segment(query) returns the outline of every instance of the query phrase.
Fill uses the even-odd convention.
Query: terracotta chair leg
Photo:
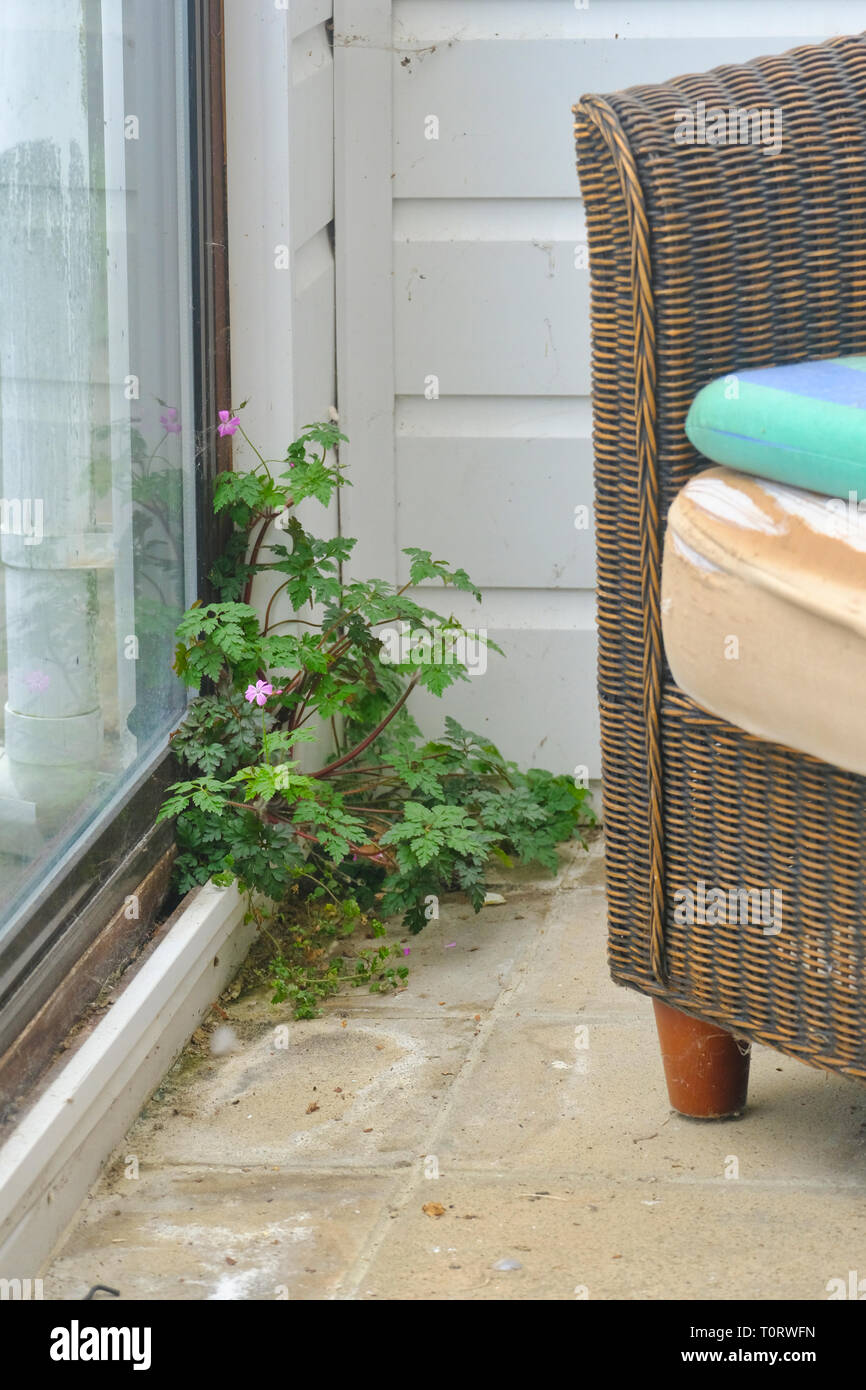
[[[693,1018],[655,998],[653,1004],[671,1106],[680,1113],[693,1118],[718,1119],[738,1115],[745,1109],[749,1076],[750,1050],[748,1045],[717,1025]]]

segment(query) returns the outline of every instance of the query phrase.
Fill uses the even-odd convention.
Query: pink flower
[[[177,409],[173,407],[167,407],[165,413],[160,416],[160,423],[167,433],[177,434],[181,432],[181,424],[177,417],[178,413]]]
[[[240,423],[238,416],[232,416],[230,410],[221,410],[218,412],[220,423],[218,426],[218,432],[221,437],[234,435]]]
[[[410,953],[411,948],[405,947],[403,949],[403,955],[407,957]]]
[[[249,702],[264,706],[268,697],[274,693],[274,689],[272,685],[259,679],[255,685],[250,684],[245,693],[245,699]]]

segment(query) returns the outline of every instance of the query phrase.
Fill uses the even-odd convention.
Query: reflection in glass
[[[188,539],[193,468],[186,138],[184,3],[167,0],[4,0],[0,11],[0,683],[3,728],[0,758],[0,936],[22,903],[159,748],[184,707],[184,693],[170,671],[174,627],[185,604],[193,558]]]

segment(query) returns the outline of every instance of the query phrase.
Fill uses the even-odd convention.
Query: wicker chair
[[[699,387],[733,369],[866,352],[866,36],[840,39],[609,96],[585,96],[574,108],[579,177],[586,206],[590,255],[601,705],[611,974],[616,981],[654,997],[672,1104],[687,1114],[718,1116],[738,1112],[745,1102],[748,1056],[735,1039],[754,1040],[819,1067],[866,1080],[866,779],[755,737],[704,711],[677,688],[666,665],[661,631],[659,574],[668,505],[691,474],[705,465],[683,433],[686,412]],[[730,925],[679,925],[674,918],[674,891],[698,881],[784,891],[786,926],[777,937]],[[782,109],[782,149],[756,144],[678,143],[673,132],[700,100],[708,108]]]

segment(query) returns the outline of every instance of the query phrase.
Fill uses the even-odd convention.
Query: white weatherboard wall
[[[866,8],[857,0],[816,5],[810,0],[736,0],[592,0],[584,8],[568,0],[334,0],[338,392],[353,486],[342,498],[342,529],[359,538],[356,572],[406,580],[404,546],[417,545],[466,568],[485,590],[483,609],[461,595],[452,606],[466,623],[485,627],[507,652],[507,661],[491,653],[487,672],[436,701],[423,697],[414,709],[432,733],[447,712],[498,742],[509,757],[562,772],[582,765],[598,776],[593,533],[575,529],[575,507],[592,504],[589,315],[583,215],[574,165],[571,106],[585,91],[603,92],[749,58],[864,27]]]

